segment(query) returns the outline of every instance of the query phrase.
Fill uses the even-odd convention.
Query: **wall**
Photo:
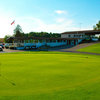
[[[24,43],[24,47],[17,47],[18,50],[24,49],[25,47],[30,46],[36,46],[36,48],[38,48],[42,46],[46,45],[50,47],[55,47],[60,46],[67,45],[67,42],[54,42],[50,43]],[[74,45],[74,42],[72,40],[70,45]]]
[[[26,48],[24,47],[29,47],[38,48],[42,46],[46,45],[50,47],[54,47],[66,45],[67,46],[68,45],[69,46],[73,46],[77,44],[78,43],[74,43],[74,40],[68,40],[64,41],[66,40],[58,41],[56,40],[55,42],[51,41],[53,42],[49,42],[43,41],[41,44],[38,40],[38,43],[12,43],[10,44],[9,42],[9,46],[14,47],[15,47],[19,50]],[[30,42],[30,41],[29,40],[29,42]],[[76,42],[77,42],[77,41],[76,40]]]

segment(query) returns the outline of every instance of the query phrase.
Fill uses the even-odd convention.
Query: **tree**
[[[94,24],[93,29],[96,30],[100,30],[100,21],[95,25]]]
[[[45,32],[31,32],[26,34],[28,34],[28,37],[39,37],[52,38],[57,38],[61,37],[61,34],[55,33],[53,33],[49,32],[51,33]],[[25,33],[24,36],[26,35]]]
[[[17,25],[15,29],[14,30],[14,35],[12,36],[16,37],[20,37],[24,36],[24,34],[20,25]]]
[[[4,42],[6,43],[10,43],[12,42],[8,40],[11,36],[10,35],[6,35],[4,38]]]

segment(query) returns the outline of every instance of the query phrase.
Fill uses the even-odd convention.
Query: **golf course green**
[[[88,52],[95,53],[100,53],[100,43],[96,43],[98,44],[94,44],[90,46],[83,48],[82,48],[76,51]]]
[[[19,52],[21,53],[10,53],[0,54],[0,100],[100,100],[100,56],[93,55],[77,54],[71,53],[51,52],[27,52],[23,53]]]

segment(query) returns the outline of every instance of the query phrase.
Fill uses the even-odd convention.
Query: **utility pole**
[[[82,25],[82,23],[79,23],[79,27],[81,31]]]

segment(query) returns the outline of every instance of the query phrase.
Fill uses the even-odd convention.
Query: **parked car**
[[[9,48],[9,44],[6,43],[5,46],[6,50],[7,49]]]
[[[36,49],[36,46],[25,46],[24,50],[25,48],[25,50]]]
[[[91,40],[96,42],[100,40],[97,38],[91,38],[93,39]]]
[[[4,49],[4,45],[2,44],[0,44],[0,45],[2,48],[3,49]]]
[[[3,51],[3,49],[1,45],[0,47],[0,51]]]

